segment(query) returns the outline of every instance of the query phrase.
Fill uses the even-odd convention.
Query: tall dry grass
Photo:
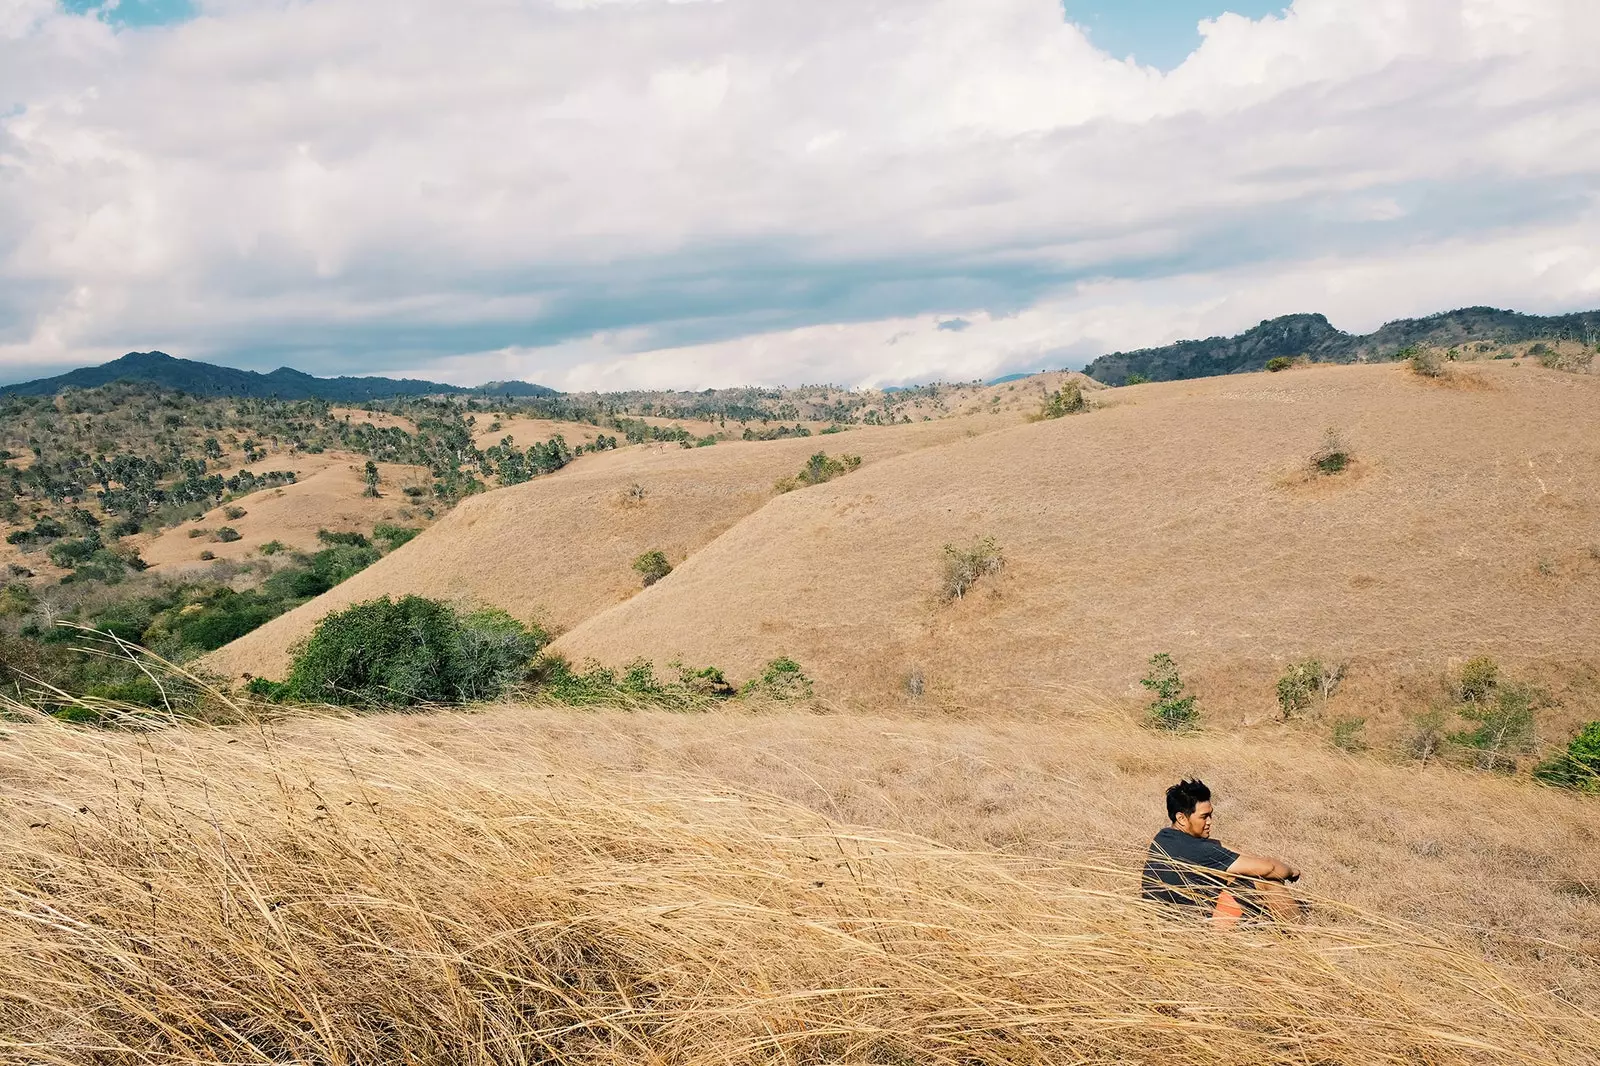
[[[366,718],[109,733],[33,719],[8,727],[0,749],[0,1063],[1321,1063],[1593,1062],[1600,1020],[1528,986],[1421,927],[1322,902],[1323,923],[1291,932],[1220,933],[1155,916],[1092,865],[955,850],[912,835],[850,828],[786,803],[676,775],[576,770],[560,751],[509,758],[492,729],[477,744],[466,727],[438,743],[412,719]]]

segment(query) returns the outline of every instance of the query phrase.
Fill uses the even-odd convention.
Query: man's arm
[[[1245,854],[1241,854],[1226,870],[1226,874],[1259,879],[1284,882],[1293,882],[1299,879],[1300,873],[1297,869],[1277,859]]]

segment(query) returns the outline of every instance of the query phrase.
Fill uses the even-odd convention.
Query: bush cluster
[[[1535,778],[1549,784],[1589,792],[1600,792],[1600,721],[1589,722],[1571,741],[1566,748],[1541,763],[1535,770]]]
[[[822,451],[812,455],[797,475],[780,479],[774,485],[775,491],[780,494],[829,481],[857,469],[863,460],[858,456],[845,454],[832,458]]]
[[[1280,356],[1271,358],[1266,362],[1265,367],[1267,371],[1276,373],[1286,370],[1293,366],[1293,361],[1287,357]]]
[[[1330,426],[1325,432],[1323,443],[1311,456],[1310,463],[1314,472],[1323,475],[1333,475],[1343,472],[1354,460],[1349,446],[1340,431]]]
[[[252,690],[274,698],[357,706],[403,706],[427,703],[462,703],[496,698],[521,679],[528,664],[548,640],[542,630],[527,628],[501,610],[462,613],[446,604],[413,595],[394,600],[386,596],[331,614],[321,620],[308,638],[295,648],[293,665],[285,683],[255,682]]]
[[[1185,685],[1170,654],[1158,653],[1149,660],[1149,672],[1139,683],[1154,695],[1148,710],[1148,723],[1156,728],[1175,731],[1193,728],[1197,724],[1199,715],[1196,705],[1196,695],[1183,695]]]
[[[633,561],[633,569],[641,575],[643,585],[648,588],[672,572],[672,568],[663,551],[653,548],[643,553]]]
[[[960,599],[982,578],[1000,573],[1004,567],[1003,554],[992,536],[975,540],[969,547],[963,549],[950,544],[944,546],[944,568],[941,586],[941,594],[945,603]]]
[[[692,668],[676,662],[668,665],[676,676],[663,679],[657,676],[654,666],[648,659],[635,659],[620,673],[591,660],[580,669],[575,669],[564,657],[553,655],[538,659],[527,672],[527,680],[535,695],[562,704],[581,706],[602,704],[616,706],[646,705],[681,710],[693,709],[713,701],[733,697],[737,692],[717,667]]]
[[[1344,675],[1343,665],[1325,666],[1319,659],[1309,658],[1298,662],[1291,663],[1276,684],[1276,694],[1283,717],[1288,719],[1310,707],[1319,699],[1327,701]]]
[[[1037,416],[1043,420],[1053,419],[1088,411],[1091,407],[1079,383],[1075,381],[1067,381],[1056,391],[1046,398]]]

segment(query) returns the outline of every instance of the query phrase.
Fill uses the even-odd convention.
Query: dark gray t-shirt
[[[1239,855],[1218,842],[1189,835],[1171,826],[1159,830],[1151,844],[1141,883],[1143,897],[1148,900],[1177,905],[1212,905],[1229,879],[1222,875]]]

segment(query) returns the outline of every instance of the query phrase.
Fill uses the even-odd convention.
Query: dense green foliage
[[[281,686],[258,685],[256,690],[279,698],[360,706],[404,706],[425,703],[460,703],[495,698],[521,679],[529,663],[548,640],[541,631],[525,627],[500,610],[463,614],[442,603],[414,595],[395,600],[385,596],[326,616],[296,650],[290,675]]]
[[[1536,778],[1549,784],[1589,792],[1600,792],[1600,720],[1587,724],[1569,743],[1565,750],[1557,753],[1540,764],[1535,771]]]
[[[633,569],[640,574],[645,587],[649,587],[672,572],[672,568],[664,553],[657,548],[643,553],[633,561]]]

